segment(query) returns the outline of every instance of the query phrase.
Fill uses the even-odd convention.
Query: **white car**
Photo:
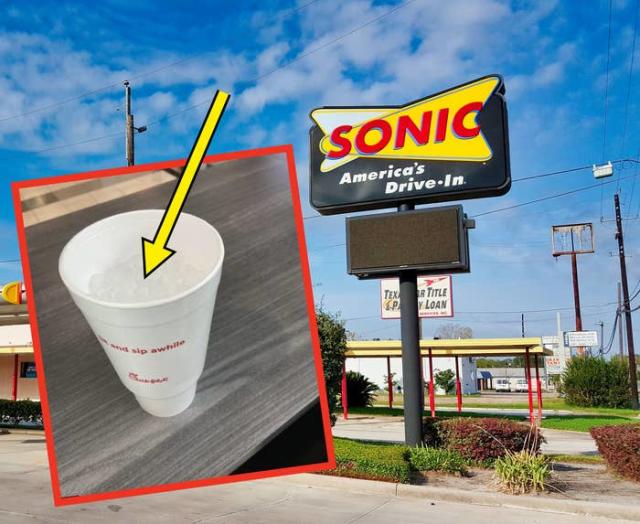
[[[507,379],[496,379],[495,386],[495,391],[498,392],[502,391],[506,392],[510,392],[510,381]]]
[[[515,387],[515,392],[527,392],[528,390],[528,384],[526,379],[524,378],[519,378],[521,379],[517,379]]]

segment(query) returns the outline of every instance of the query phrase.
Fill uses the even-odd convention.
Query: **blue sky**
[[[10,181],[123,165],[124,157],[122,80],[132,80],[136,124],[150,127],[135,143],[138,164],[186,156],[215,88],[231,91],[232,101],[213,143],[211,153],[292,142],[294,146],[305,216],[317,214],[308,206],[308,112],[320,105],[368,105],[401,104],[486,74],[499,73],[506,78],[513,179],[620,158],[638,158],[640,125],[640,58],[633,49],[637,1],[614,0],[612,6],[610,50],[608,54],[609,1],[603,0],[588,3],[545,1],[370,1],[300,0],[296,2],[214,2],[206,9],[185,8],[181,2],[103,2],[84,7],[66,2],[3,3],[0,25],[0,155],[5,169],[0,189],[0,261],[19,258],[9,187]],[[620,188],[624,215],[634,219],[640,210],[640,183],[632,188],[636,169],[630,164],[616,164],[616,176],[624,180],[596,189],[480,217],[471,236],[472,273],[453,277],[455,322],[472,327],[476,336],[520,336],[520,311],[525,311],[527,335],[555,334],[555,311],[560,308],[565,328],[573,327],[570,262],[566,257],[555,261],[550,253],[551,224],[593,221],[596,233],[596,253],[579,258],[584,328],[593,330],[601,319],[608,336],[614,316],[619,268],[612,222],[613,192]],[[399,321],[379,320],[378,282],[361,282],[346,274],[345,251],[344,244],[344,216],[306,219],[306,232],[316,300],[348,319],[347,327],[359,337],[399,337]],[[466,212],[471,215],[594,184],[589,168],[562,175],[515,183],[507,196],[464,202]],[[640,219],[625,221],[630,288],[640,280]],[[19,264],[1,262],[0,282],[21,277]],[[443,320],[424,321],[425,336],[431,336]],[[636,312],[636,336],[640,334]]]

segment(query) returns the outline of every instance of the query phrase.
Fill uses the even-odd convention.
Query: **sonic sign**
[[[402,202],[425,203],[501,195],[511,188],[505,91],[501,77],[494,74],[405,105],[380,107],[324,107],[313,110],[310,115],[315,124],[310,131],[311,204],[322,214],[332,214],[396,206]]]

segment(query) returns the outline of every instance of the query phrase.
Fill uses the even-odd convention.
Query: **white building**
[[[356,371],[366,376],[382,390],[386,388],[387,358],[346,358],[346,371]],[[459,357],[459,366],[462,394],[470,394],[477,393],[478,375],[475,361],[470,357]],[[437,372],[449,369],[455,374],[455,357],[439,357],[433,359],[433,369],[434,377]],[[400,357],[391,357],[390,362],[391,371],[394,379],[402,385],[402,363]],[[428,358],[422,357],[423,375],[427,383],[429,379],[429,369]],[[446,393],[436,387],[436,394]]]

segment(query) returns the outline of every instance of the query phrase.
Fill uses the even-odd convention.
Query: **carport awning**
[[[528,351],[532,355],[553,355],[552,351],[543,347],[541,337],[529,337],[525,338],[460,339],[452,340],[420,340],[421,355],[428,356],[430,348],[434,357],[450,357],[457,356],[461,357],[480,356],[512,356],[523,355]],[[368,358],[383,357],[400,357],[402,353],[401,340],[371,340],[367,341],[347,341],[346,357]]]
[[[33,354],[34,351],[32,346],[0,346],[0,355],[7,354]]]
[[[493,378],[491,373],[487,371],[480,371],[480,378],[485,379],[491,379]]]

